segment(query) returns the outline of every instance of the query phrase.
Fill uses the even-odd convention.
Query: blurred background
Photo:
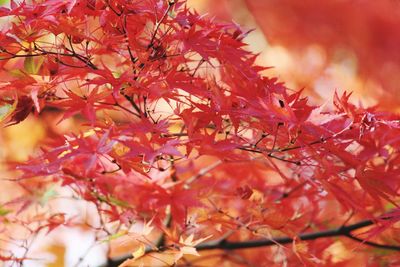
[[[361,101],[365,106],[378,105],[381,110],[398,111],[400,98],[398,91],[400,87],[400,1],[394,0],[371,1],[365,0],[334,0],[330,1],[308,0],[221,0],[217,1],[205,0],[189,0],[189,6],[193,6],[201,12],[207,12],[224,20],[233,20],[246,28],[255,30],[246,39],[250,50],[260,53],[259,64],[274,67],[265,72],[266,75],[279,77],[289,88],[297,90],[304,88],[311,97],[319,103],[327,100],[332,97],[334,90],[343,91],[353,91],[353,101]]]

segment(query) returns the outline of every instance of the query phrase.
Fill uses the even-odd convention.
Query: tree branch
[[[290,237],[277,237],[277,238],[254,240],[243,241],[235,242],[230,242],[225,240],[221,240],[216,242],[210,242],[198,245],[196,249],[200,251],[201,250],[222,249],[227,250],[240,249],[253,248],[276,245],[279,244],[285,244],[292,243],[294,239]],[[366,241],[356,238],[350,234],[352,231],[368,226],[375,224],[372,220],[366,220],[354,224],[333,229],[329,230],[301,234],[298,236],[299,240],[305,241],[310,240],[315,240],[321,238],[333,237],[338,236],[345,236],[357,241],[369,245]],[[400,247],[396,247],[396,250],[400,250]]]
[[[307,241],[323,238],[344,236],[349,238],[362,244],[382,249],[400,251],[400,246],[380,244],[373,242],[361,239],[352,235],[351,232],[368,226],[374,225],[377,222],[370,220],[366,220],[346,226],[342,226],[334,229],[309,233],[299,234],[298,240]],[[270,246],[287,244],[291,243],[295,240],[290,237],[277,237],[277,238],[254,240],[231,242],[225,239],[221,240],[207,242],[196,246],[196,250],[200,251],[203,250],[210,250],[217,249],[226,250],[247,249]],[[131,257],[131,254],[127,257],[113,260],[109,260],[105,267],[116,267],[123,263],[127,259]],[[153,249],[150,249],[146,251],[146,253],[157,252]],[[160,248],[160,252],[166,248]]]

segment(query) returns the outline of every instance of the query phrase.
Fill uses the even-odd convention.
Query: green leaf
[[[36,60],[33,56],[29,56],[25,58],[24,63],[24,69],[27,73],[32,74],[37,74],[44,60],[43,57],[36,58]]]
[[[109,236],[105,239],[100,242],[105,243],[112,241],[110,240],[114,240],[126,235],[127,233],[127,231],[122,231],[118,232],[110,236]]]
[[[4,104],[6,105],[0,106],[0,122],[4,120],[7,116],[8,115],[12,112],[14,108],[13,109],[13,105],[8,104]]]
[[[107,199],[109,199],[110,203],[114,204],[114,205],[122,207],[130,207],[130,204],[124,201],[123,201],[115,198],[111,196]]]
[[[113,71],[112,74],[114,78],[120,78],[122,74],[121,72]]]
[[[112,204],[116,206],[123,207],[130,207],[130,204],[126,202],[115,198],[111,196],[107,196],[98,195],[96,194],[97,199],[102,202],[109,203],[107,204]]]
[[[11,211],[12,213],[12,210],[6,209],[1,206],[0,207],[0,216],[2,217],[10,213]]]
[[[171,9],[168,13],[168,16],[174,19],[176,16],[176,12],[175,12],[172,10]]]
[[[55,187],[52,187],[48,189],[42,196],[39,202],[41,206],[45,206],[51,198],[53,198],[57,196],[58,194],[55,189]]]

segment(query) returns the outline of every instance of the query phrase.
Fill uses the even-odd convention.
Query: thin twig
[[[168,3],[168,7],[164,13],[162,17],[159,21],[156,22],[154,31],[151,37],[148,47],[148,49],[152,47],[153,47],[155,38],[159,28],[161,25],[163,21],[166,17],[175,3],[175,1],[171,1]]]

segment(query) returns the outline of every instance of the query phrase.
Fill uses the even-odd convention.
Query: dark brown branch
[[[142,116],[142,112],[138,105],[135,103],[133,97],[127,95],[123,93],[122,94],[125,98],[131,105],[136,111],[139,118],[143,117]]]
[[[314,240],[322,238],[334,237],[338,237],[342,236],[347,237],[362,244],[382,249],[400,251],[400,246],[380,244],[373,242],[361,239],[352,235],[351,232],[368,226],[374,225],[377,222],[370,220],[366,220],[346,226],[339,227],[334,229],[309,233],[300,234],[298,237],[299,240],[306,241]],[[283,245],[292,243],[294,239],[290,237],[277,237],[277,238],[254,240],[232,242],[224,239],[200,244],[195,248],[199,251],[206,250],[220,249],[223,250],[248,249],[260,247],[274,246],[279,244]],[[109,260],[105,267],[115,267],[119,265],[131,256],[130,254],[128,257],[114,260]],[[148,249],[146,253],[157,252],[153,249]],[[164,250],[168,248],[159,248],[159,251]]]
[[[122,15],[122,11],[118,12],[114,9],[110,3],[111,2],[107,0],[106,3],[107,5],[113,13],[114,13],[118,16],[121,16]]]
[[[276,237],[278,238],[256,240],[252,240],[235,242],[230,242],[225,240],[221,240],[216,242],[210,242],[198,245],[195,249],[199,250],[223,249],[225,250],[242,249],[269,246],[280,244],[285,244],[292,243],[294,239],[290,237]],[[351,234],[352,231],[368,226],[375,224],[372,220],[367,220],[347,226],[345,226],[334,229],[323,231],[309,233],[299,234],[299,240],[307,241],[308,240],[314,240],[322,238],[341,236],[351,237],[354,240],[356,240]],[[360,241],[368,245],[368,244],[361,239],[356,241]],[[396,250],[400,250],[398,246]]]
[[[67,48],[64,48],[71,53],[70,54],[51,51],[45,50],[39,46],[35,43],[35,50],[37,50],[43,54],[41,55],[48,55],[48,54],[52,55],[59,56],[71,57],[76,59],[82,62],[88,67],[94,70],[96,70],[98,69],[96,65],[93,64],[90,60],[90,58],[76,53],[72,50]]]
[[[154,43],[158,30],[162,23],[164,19],[165,19],[175,3],[175,1],[173,0],[168,2],[168,7],[162,16],[162,18],[158,21],[156,21],[155,28],[150,40],[150,42],[148,46],[148,49],[154,46]]]

